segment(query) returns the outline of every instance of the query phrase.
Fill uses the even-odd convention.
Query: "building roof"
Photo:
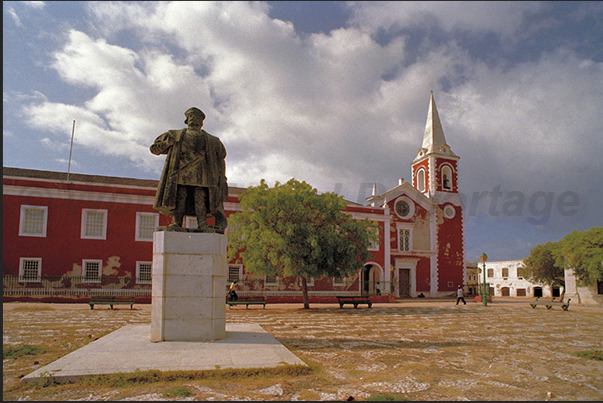
[[[387,190],[387,191],[380,195],[373,195],[367,198],[368,202],[375,203],[375,206],[382,206],[386,203],[397,198],[401,195],[406,195],[418,204],[427,210],[433,209],[433,202],[424,194],[414,187],[408,182],[401,182],[397,187]]]
[[[123,177],[116,177],[97,175],[92,175],[50,171],[28,169],[8,167],[3,167],[3,176],[5,177],[9,176],[36,179],[41,179],[63,181],[67,181],[68,177],[70,182],[100,183],[104,184],[149,187],[157,187],[158,183],[158,180],[139,179]]]
[[[157,188],[159,180],[131,178],[127,177],[118,177],[98,175],[94,175],[71,173],[50,171],[28,169],[9,167],[3,167],[3,177],[19,177],[24,178],[63,181],[67,182],[69,176],[69,182],[91,183],[113,185],[132,186]],[[238,187],[229,187],[229,195],[235,196],[242,193],[247,189]]]
[[[97,175],[80,174],[72,173],[50,171],[8,167],[3,167],[3,177],[14,177],[49,180],[62,181],[66,182],[69,175],[69,182],[91,183],[100,184],[130,186],[157,188],[159,180],[143,179]],[[237,196],[245,192],[247,188],[229,186],[228,192],[229,196]],[[347,204],[350,206],[364,207],[362,204],[357,203],[346,200]]]

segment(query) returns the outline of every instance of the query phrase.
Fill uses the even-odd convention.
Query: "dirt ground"
[[[173,382],[140,384],[126,387],[75,384],[42,386],[20,385],[19,378],[72,351],[127,324],[150,323],[151,305],[135,305],[133,311],[124,306],[111,310],[103,306],[90,310],[88,304],[3,303],[3,346],[35,345],[46,348],[46,353],[3,360],[3,400],[309,400],[362,400],[385,394],[391,399],[418,401],[422,400],[531,401],[555,400],[574,401],[603,401],[603,361],[576,356],[577,352],[603,350],[603,306],[571,305],[567,312],[558,307],[548,310],[544,307],[530,308],[527,299],[496,299],[486,307],[473,301],[456,306],[454,300],[406,302],[342,308],[335,304],[313,304],[309,310],[303,310],[301,304],[268,304],[265,309],[258,307],[227,309],[226,323],[258,323],[315,370],[310,375],[292,376],[234,378],[230,381],[202,380],[178,380]]]

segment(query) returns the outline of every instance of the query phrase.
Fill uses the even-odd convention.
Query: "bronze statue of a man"
[[[185,112],[187,128],[171,130],[159,136],[150,147],[150,152],[156,155],[167,154],[164,167],[155,198],[154,208],[164,214],[173,216],[173,222],[166,230],[182,230],[183,219],[185,215],[197,216],[198,226],[197,232],[214,232],[223,233],[227,225],[227,220],[222,203],[228,198],[228,190],[227,179],[225,175],[225,164],[226,150],[220,139],[201,129],[206,115],[199,109],[193,106]],[[206,217],[209,212],[215,219],[215,225],[213,229],[206,224]]]

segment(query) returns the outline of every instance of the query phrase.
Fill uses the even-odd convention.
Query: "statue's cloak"
[[[181,129],[171,130],[159,136],[150,148],[151,152],[156,155],[167,154],[164,166],[155,197],[154,208],[161,213],[173,216],[176,205],[178,175],[181,169],[185,169],[188,167],[181,166],[180,155],[182,144],[182,140],[187,129]],[[225,175],[225,165],[226,149],[219,138],[201,130],[207,139],[204,157],[201,168],[203,176],[203,185],[208,188],[209,201],[208,211],[211,215],[219,211],[224,213],[223,202],[227,200],[228,194],[227,179]],[[192,204],[186,206],[185,215],[196,215]]]

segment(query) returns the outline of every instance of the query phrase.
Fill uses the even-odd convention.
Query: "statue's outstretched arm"
[[[151,153],[155,155],[166,154],[173,145],[175,141],[173,134],[170,132],[166,132],[158,137],[155,141],[150,147]]]

